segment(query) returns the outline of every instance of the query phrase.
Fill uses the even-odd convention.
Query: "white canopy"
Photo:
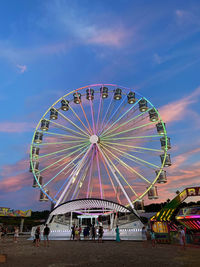
[[[53,215],[65,214],[69,212],[74,212],[82,210],[97,209],[97,208],[107,210],[111,210],[116,212],[131,213],[131,212],[135,213],[134,211],[119,204],[111,201],[100,199],[96,199],[93,198],[89,199],[79,199],[66,202],[54,208],[50,215],[52,216]]]

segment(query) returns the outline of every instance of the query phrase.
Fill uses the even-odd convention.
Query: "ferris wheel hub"
[[[91,144],[94,144],[99,143],[99,137],[96,135],[92,135],[91,137],[90,135],[90,140]]]

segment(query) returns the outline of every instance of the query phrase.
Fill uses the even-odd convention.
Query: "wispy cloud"
[[[177,21],[178,24],[181,25],[198,25],[196,26],[200,25],[199,18],[198,14],[195,14],[197,13],[191,10],[177,9],[175,12],[176,17]]]
[[[184,118],[187,113],[192,111],[189,108],[191,104],[199,102],[198,101],[199,96],[200,98],[200,87],[198,87],[189,95],[178,100],[170,103],[160,108],[160,113],[164,121],[169,123],[170,122],[178,121]]]
[[[81,8],[81,6],[78,8],[73,5],[70,5],[61,1],[57,1],[50,5],[48,4],[46,7],[46,12],[45,17],[40,22],[41,27],[49,27],[52,23],[51,17],[54,17],[53,26],[56,30],[71,36],[70,40],[74,40],[74,45],[85,44],[116,47],[119,48],[124,46],[132,35],[133,31],[128,29],[123,23],[116,20],[113,20],[116,23],[111,23],[112,20],[109,17],[102,13],[104,20],[97,18],[101,18],[101,14],[91,15],[91,13],[85,11],[86,8]],[[105,23],[104,19],[108,20],[109,18],[109,22]]]
[[[23,74],[26,70],[27,72],[27,66],[25,65],[21,65],[17,64],[17,67],[20,73]]]
[[[35,124],[26,122],[0,122],[0,132],[7,133],[21,133],[26,132],[33,131],[33,129],[35,126]]]

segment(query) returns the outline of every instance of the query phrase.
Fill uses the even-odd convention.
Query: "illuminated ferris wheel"
[[[34,132],[30,152],[30,169],[33,173],[34,177],[33,187],[38,187],[40,191],[40,200],[45,201],[50,199],[56,206],[70,200],[87,198],[94,198],[111,200],[126,206],[134,207],[134,203],[139,203],[147,193],[150,199],[158,198],[156,183],[167,183],[165,167],[172,165],[168,151],[171,147],[164,123],[157,109],[152,105],[150,101],[132,89],[112,84],[95,84],[76,89],[60,98],[48,109],[39,122]]]

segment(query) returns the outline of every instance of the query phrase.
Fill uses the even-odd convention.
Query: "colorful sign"
[[[200,196],[200,187],[191,187],[185,189],[180,193],[171,201],[165,205],[165,207],[154,216],[151,219],[151,221],[170,221],[173,215],[177,208],[187,197],[194,196]]]
[[[31,215],[31,210],[24,211],[20,210],[15,210],[8,208],[4,207],[0,207],[0,216],[17,217],[30,217]]]

